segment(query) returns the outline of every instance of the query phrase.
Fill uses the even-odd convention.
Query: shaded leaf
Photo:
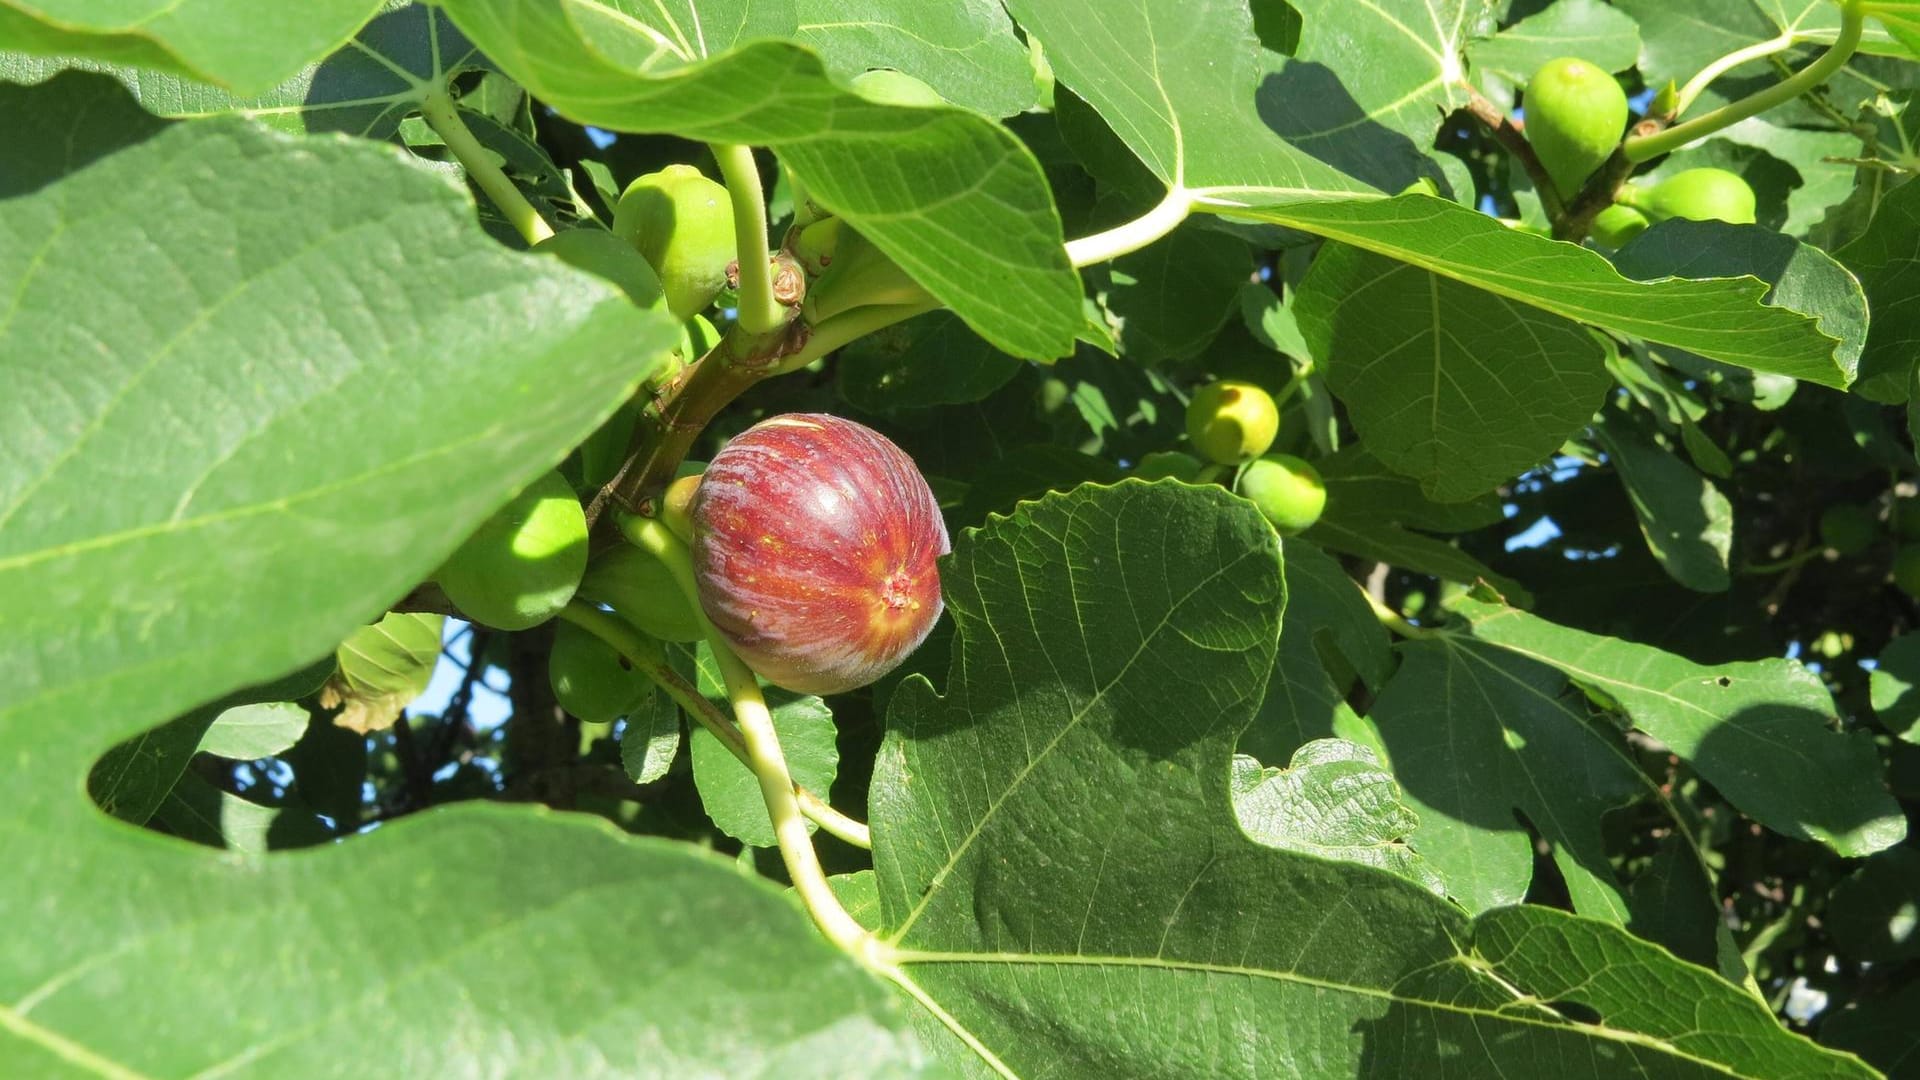
[[[307,728],[309,715],[305,707],[291,702],[266,702],[227,709],[218,716],[197,745],[197,751],[239,761],[251,761],[276,755],[296,744]]]
[[[1733,531],[1732,505],[1710,480],[1648,437],[1621,414],[1610,410],[1592,430],[1626,489],[1648,548],[1668,574],[1684,586],[1702,592],[1724,592],[1732,585],[1727,566]]]
[[[1871,704],[1877,717],[1885,728],[1907,742],[1920,744],[1920,690],[1916,690],[1916,684],[1920,684],[1920,634],[1905,634],[1897,637],[1882,650],[1870,677]]]
[[[756,776],[702,725],[694,725],[687,736],[694,778],[707,813],[721,830],[750,846],[772,848],[777,840]],[[775,727],[794,782],[819,794],[830,791],[839,762],[833,713],[819,697],[762,685]],[[696,651],[699,690],[731,717],[732,712],[720,672],[705,642]],[[807,829],[813,832],[818,826],[808,820]]]

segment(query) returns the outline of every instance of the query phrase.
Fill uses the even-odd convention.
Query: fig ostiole
[[[1274,454],[1252,462],[1241,472],[1236,488],[1242,496],[1250,500],[1281,536],[1291,536],[1304,531],[1317,522],[1325,508],[1326,490],[1320,474],[1310,463],[1292,455]]]
[[[658,275],[669,311],[683,321],[708,308],[726,282],[726,267],[736,256],[736,234],[732,208],[726,188],[689,165],[674,165],[635,179],[623,193],[614,211],[613,234],[631,244]]]
[[[588,533],[584,512],[572,487],[559,472],[549,470],[497,511],[451,555],[433,578],[460,612],[473,621],[501,630],[522,630],[551,619],[573,596],[586,569]]]
[[[1276,403],[1264,389],[1252,383],[1234,380],[1221,380],[1201,387],[1193,395],[1186,412],[1187,431],[1193,448],[1202,456],[1217,464],[1232,465],[1258,458],[1270,448],[1278,433],[1280,418]]]
[[[708,465],[693,494],[691,555],[700,606],[725,645],[767,682],[803,693],[832,694],[867,685],[895,668],[924,640],[943,611],[936,561],[950,550],[936,498],[910,458],[883,435],[855,422],[824,414],[788,414],[764,420],[731,440]]]
[[[1622,138],[1630,112],[1625,93],[1610,73],[1580,58],[1564,57],[1548,61],[1538,69],[1524,87],[1525,136],[1563,201],[1574,198],[1588,178],[1610,157]]]
[[[565,621],[558,623],[549,656],[549,681],[557,702],[570,714],[588,723],[610,723],[637,710],[650,699],[654,684],[611,646],[584,628]]]

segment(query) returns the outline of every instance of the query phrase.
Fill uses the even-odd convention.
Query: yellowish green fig
[[[1279,429],[1279,411],[1271,396],[1262,388],[1252,383],[1235,380],[1221,380],[1199,388],[1193,395],[1186,412],[1187,431],[1194,449],[1208,460],[1225,465],[1232,465],[1258,458],[1271,447]]]
[[[664,641],[688,643],[702,639],[703,631],[687,595],[670,570],[659,558],[639,548],[622,545],[599,553],[580,584],[579,595],[584,599],[607,605],[628,622],[650,636]]]
[[[654,685],[618,652],[594,634],[568,622],[558,623],[549,655],[549,681],[557,702],[570,714],[587,723],[609,723],[635,711],[649,700]]]
[[[1523,97],[1526,137],[1562,199],[1571,199],[1612,153],[1621,140],[1628,118],[1628,104],[1623,90],[1610,73],[1580,58],[1562,57],[1544,63],[1527,83]]]
[[[1293,455],[1275,454],[1253,462],[1246,467],[1238,480],[1238,492],[1253,503],[1281,536],[1292,536],[1309,528],[1318,521],[1325,507],[1326,491],[1321,476],[1311,464]]]
[[[522,630],[549,620],[572,598],[586,568],[588,531],[584,513],[572,487],[558,472],[549,470],[488,519],[438,570],[434,579],[462,614],[478,623],[502,630]]]
[[[1717,220],[1738,224],[1753,224],[1756,219],[1756,202],[1753,190],[1740,176],[1724,169],[1702,167],[1680,171],[1645,189],[1633,191],[1632,204],[1654,221],[1680,217],[1695,220]]]
[[[1597,243],[1610,248],[1619,248],[1647,229],[1650,223],[1643,214],[1629,206],[1614,203],[1601,211],[1593,220],[1590,227],[1590,234]]]
[[[625,190],[614,212],[613,234],[631,244],[659,276],[669,311],[683,321],[707,308],[726,282],[726,267],[736,256],[735,225],[727,189],[690,165],[676,165],[636,178]]]

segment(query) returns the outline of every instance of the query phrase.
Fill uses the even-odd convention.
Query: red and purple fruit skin
[[[883,435],[852,421],[824,414],[785,414],[761,422],[727,443],[707,468],[692,501],[693,559],[701,604],[707,616],[749,668],[776,685],[804,693],[829,694],[867,685],[893,669],[924,640],[943,610],[936,561],[951,548],[936,499],[910,458]]]

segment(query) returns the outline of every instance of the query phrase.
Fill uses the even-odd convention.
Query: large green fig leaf
[[[9,869],[0,888],[0,1075],[376,1076],[393,1072],[611,1075],[912,1073],[921,1057],[887,991],[823,941],[779,892],[687,847],[631,839],[590,821],[480,803],[417,817],[295,856],[219,854],[107,819],[81,793],[90,763],[111,745],[226,691],[279,675],[327,651],[431,570],[481,519],[606,418],[676,341],[676,327],[561,263],[512,254],[479,233],[465,192],[372,143],[288,138],[233,119],[173,125],[130,141],[100,119],[141,115],[112,81],[64,75],[37,89],[0,88],[0,144],[10,147],[0,208],[0,431],[0,756],[16,771],[0,819]],[[21,117],[67,134],[44,140]]]
[[[1756,821],[1786,835],[1822,843],[1843,856],[1865,856],[1892,846],[1906,836],[1906,819],[1884,785],[1879,758],[1866,731],[1834,731],[1835,705],[1819,677],[1793,660],[1777,659],[1707,666],[1644,645],[1570,629],[1477,595],[1466,595],[1449,606],[1467,624],[1460,632],[1514,654],[1555,667],[1582,687],[1616,705],[1638,729],[1662,743],[1717,787],[1719,794]]]
[[[1060,81],[1089,103],[1174,196],[1202,210],[1294,228],[1345,242],[1487,292],[1573,320],[1687,349],[1726,362],[1842,387],[1852,378],[1852,364],[1837,340],[1806,313],[1759,304],[1766,286],[1748,279],[1628,281],[1591,250],[1512,229],[1454,201],[1416,194],[1383,200],[1373,188],[1323,162],[1374,161],[1375,151],[1337,155],[1315,141],[1294,145],[1289,110],[1314,108],[1349,82],[1363,84],[1372,78],[1355,63],[1290,92],[1265,69],[1245,5],[1227,0],[1203,0],[1172,6],[1117,7],[1092,0],[1014,0],[1008,5],[1021,25],[1041,39]],[[1456,43],[1446,27],[1457,6],[1443,3],[1431,30],[1446,42],[1426,41],[1442,71]],[[1350,138],[1379,141],[1381,125],[1350,116]],[[1337,21],[1361,18],[1347,5],[1335,5],[1320,17]],[[1416,177],[1394,176],[1384,186],[1397,192]]]
[[[871,792],[882,955],[926,1010],[919,1027],[976,1074],[1112,1077],[1425,1076],[1444,1047],[1446,1069],[1459,1075],[1868,1076],[1866,1068],[1782,1030],[1754,996],[1608,924],[1535,906],[1495,910],[1472,920],[1417,885],[1372,868],[1281,851],[1250,840],[1231,804],[1231,756],[1274,661],[1285,593],[1276,538],[1251,506],[1217,490],[1130,481],[1044,497],[961,537],[943,575],[957,632],[945,697],[916,677],[896,690]]]
[[[278,83],[308,63],[330,53],[379,9],[383,0],[303,0],[297,3],[237,3],[225,0],[6,0],[0,3],[0,48],[45,56],[82,57],[173,73],[229,87],[238,93],[254,93]]]
[[[1638,27],[1632,18],[1602,0],[1557,0],[1487,39],[1468,45],[1467,54],[1476,75],[1483,71],[1493,71],[1515,83],[1524,84],[1541,65],[1556,58],[1570,56],[1588,61],[1609,72],[1622,71],[1635,65],[1642,47]]]
[[[1083,321],[1081,290],[1064,250],[1058,213],[1037,160],[1010,132],[981,116],[960,108],[902,108],[871,103],[835,82],[812,51],[771,36],[794,37],[799,27],[791,3],[756,3],[719,18],[703,4],[697,20],[653,4],[610,6],[590,0],[446,0],[443,6],[462,29],[504,70],[544,102],[574,120],[617,131],[666,132],[691,138],[771,147],[802,181],[810,198],[843,217],[981,335],[1006,352],[1038,360],[1066,355]]]

